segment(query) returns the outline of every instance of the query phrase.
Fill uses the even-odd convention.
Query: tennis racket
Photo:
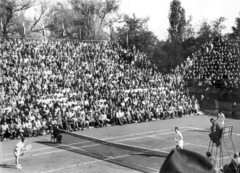
[[[32,149],[32,145],[30,144],[28,144],[25,149],[25,151],[28,151]],[[22,156],[26,153],[24,151],[20,156]]]

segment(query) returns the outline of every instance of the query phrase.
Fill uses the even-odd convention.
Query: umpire
[[[216,120],[213,118],[211,118],[210,121],[212,124],[211,128],[210,126],[211,132],[209,135],[209,136],[213,143],[216,143],[217,148],[219,145],[220,147],[221,142],[220,144],[220,139],[222,138],[222,134],[223,128],[221,124]]]

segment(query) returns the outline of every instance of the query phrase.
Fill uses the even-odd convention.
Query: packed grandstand
[[[1,73],[3,93],[1,99],[2,103],[1,108],[1,123],[2,141],[6,138],[14,139],[23,136],[36,136],[51,132],[54,126],[58,126],[62,129],[70,131],[94,127],[101,127],[109,125],[121,125],[133,123],[138,123],[193,115],[197,115],[199,108],[198,100],[194,96],[190,96],[188,92],[185,88],[185,78],[192,73],[196,75],[201,75],[187,69],[193,69],[198,63],[195,57],[191,60],[187,59],[184,67],[181,67],[186,70],[180,72],[178,66],[173,74],[161,74],[153,64],[148,60],[146,54],[133,50],[125,50],[118,43],[102,42],[91,43],[75,41],[47,41],[20,39],[2,39],[0,45],[0,57]]]
[[[119,125],[159,120],[193,115],[197,115],[199,108],[198,100],[194,96],[190,96],[186,86],[193,83],[202,86],[239,88],[239,54],[240,38],[232,39],[220,37],[204,45],[183,63],[175,68],[171,74],[163,74],[158,71],[155,65],[150,62],[145,54],[135,50],[125,49],[116,43],[106,42],[84,42],[64,40],[60,41],[46,41],[22,39],[3,39],[0,44],[2,91],[1,102],[1,127],[2,141],[6,138],[14,139],[23,136],[36,136],[51,132],[53,126],[57,125],[61,128],[69,131],[95,127],[101,127],[109,125]]]
[[[184,66],[177,67],[177,71],[179,69],[185,80],[189,85],[189,86],[193,85],[198,86],[212,86],[218,88],[239,88],[240,84],[240,79],[239,81],[240,73],[240,61],[239,57],[240,53],[240,39],[239,37],[231,39],[225,36],[221,37],[218,37],[209,42],[205,44],[196,52],[192,53],[192,57],[187,59],[187,68],[183,68]]]

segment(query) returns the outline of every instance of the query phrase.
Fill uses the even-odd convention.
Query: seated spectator
[[[237,169],[238,171],[240,164],[240,158],[239,153],[234,153],[233,158],[229,164],[229,165],[226,166],[228,167],[224,167],[225,173],[226,171],[231,172],[236,172]]]
[[[16,131],[15,126],[16,126],[13,120],[12,119],[9,125],[9,129],[10,139],[15,139],[16,137]]]
[[[33,126],[31,120],[29,119],[25,124],[25,136],[30,137],[33,135]]]
[[[43,131],[43,128],[41,120],[38,118],[37,118],[35,123],[37,124],[35,126],[38,133],[38,135],[42,135]]]
[[[49,134],[49,130],[50,130],[48,126],[47,127],[47,122],[45,118],[44,118],[42,122],[42,127],[43,135],[47,134],[48,132]]]
[[[123,115],[121,111],[121,110],[120,106],[118,109],[117,107],[116,116],[116,124],[122,125],[123,123],[123,118],[122,120],[123,116]]]
[[[94,127],[102,127],[102,120],[101,122],[99,118],[100,116],[100,112],[96,111],[95,110],[93,117],[94,115],[94,123],[95,121]]]
[[[36,121],[34,120],[32,120],[32,136],[33,136],[37,137],[39,134],[40,133],[38,128],[37,125]]]
[[[128,124],[134,123],[133,122],[133,120],[130,110],[128,109],[125,114],[126,119]]]
[[[52,119],[49,117],[48,116],[46,123],[45,127],[46,125],[47,127],[47,131],[48,133],[52,133],[53,129]]]
[[[1,141],[2,141],[8,137],[9,137],[9,127],[6,122],[5,120],[1,126]]]
[[[86,120],[85,113],[84,111],[80,111],[80,110],[79,108],[76,114],[77,115],[76,119],[77,118],[76,122],[77,120],[77,128],[80,129],[81,127],[81,131],[82,129],[83,131],[86,124]]]
[[[22,124],[20,122],[16,122],[15,128],[16,130],[16,138],[18,139],[24,137],[24,130]]]
[[[102,110],[99,117],[99,120],[102,127],[107,126],[107,124],[108,124],[110,120],[108,119],[106,114],[104,110]]]

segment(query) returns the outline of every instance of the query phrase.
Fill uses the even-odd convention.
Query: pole
[[[79,40],[81,40],[81,34],[82,30],[81,32],[81,26],[79,24]]]
[[[129,42],[129,36],[127,31],[127,39],[126,37],[127,46],[128,48]]]

